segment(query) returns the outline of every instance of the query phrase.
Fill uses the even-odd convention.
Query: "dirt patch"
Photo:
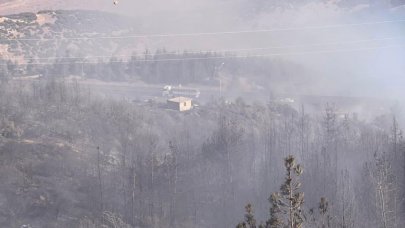
[[[41,26],[48,23],[49,24],[54,24],[56,20],[57,19],[52,16],[54,15],[48,14],[36,14],[37,18],[36,22]]]

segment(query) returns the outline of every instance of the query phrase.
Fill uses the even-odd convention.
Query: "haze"
[[[405,143],[403,136],[405,95],[405,0],[121,0],[55,1],[0,0],[0,127],[0,227],[33,228],[73,227],[84,228],[172,228],[177,227],[194,228],[327,228],[399,228],[405,225]]]

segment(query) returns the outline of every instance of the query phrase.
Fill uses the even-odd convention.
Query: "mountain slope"
[[[0,15],[13,14],[23,12],[31,12],[46,9],[98,9],[97,4],[98,6],[99,1],[95,0],[89,0],[85,1],[73,0],[68,1],[58,0],[0,0]]]
[[[53,11],[49,10],[36,13],[24,13],[11,15],[0,17],[0,58],[10,59],[11,58],[19,62],[24,62],[23,58],[47,58],[55,56],[64,56],[68,55],[81,56],[85,53],[88,55],[118,54],[122,51],[126,51],[125,40],[113,39],[85,39],[91,37],[118,35],[123,35],[131,33],[138,30],[138,27],[130,22],[125,17],[103,12],[89,11]],[[116,53],[111,53],[112,49]],[[130,44],[133,48],[133,43]]]

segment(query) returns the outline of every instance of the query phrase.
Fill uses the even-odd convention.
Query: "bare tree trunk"
[[[294,223],[293,206],[293,200],[292,202],[293,196],[293,188],[292,183],[294,182],[290,181],[289,186],[290,191],[289,194],[289,199],[290,197],[289,204],[290,204],[289,209],[289,216],[290,228],[294,228]],[[288,179],[291,180],[292,180],[291,170],[289,170],[288,175]]]
[[[305,158],[304,157],[304,143],[305,127],[305,114],[304,105],[302,105],[301,108],[301,112],[300,135],[300,143],[301,159]]]
[[[132,164],[131,171],[131,179],[132,184],[131,189],[131,212],[132,224],[135,224],[135,200],[136,182],[136,174],[134,164]]]
[[[102,185],[101,168],[101,155],[99,146],[97,146],[97,162],[98,176],[99,184],[100,202],[100,212],[103,213],[103,194]]]

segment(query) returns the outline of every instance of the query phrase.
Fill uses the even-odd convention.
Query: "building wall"
[[[190,99],[189,101],[187,101],[179,103],[179,111],[186,111],[191,109],[192,105],[192,103]]]
[[[167,104],[168,108],[180,111],[187,111],[191,109],[192,107],[192,103],[190,99],[189,101],[181,102],[177,102],[167,101]]]
[[[179,110],[179,104],[177,102],[167,101],[167,106],[169,109],[178,110]]]

